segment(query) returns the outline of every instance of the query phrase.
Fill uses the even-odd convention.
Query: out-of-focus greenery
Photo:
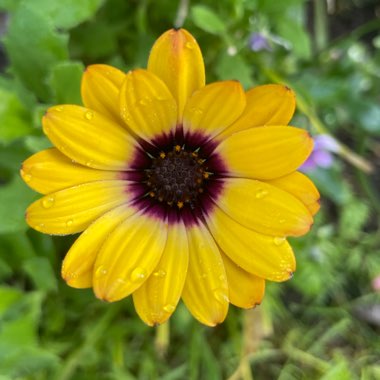
[[[380,379],[380,296],[371,283],[380,273],[379,193],[380,177],[380,34],[379,3],[375,0],[295,0],[279,1],[259,0],[181,1],[124,0],[0,0],[3,57],[0,87],[0,380],[195,379],[319,379],[329,380]],[[60,103],[80,103],[80,77],[86,64],[107,62],[124,70],[145,66],[151,45],[162,32],[181,22],[184,15],[184,26],[194,34],[203,50],[209,81],[231,78],[240,80],[245,87],[271,82],[285,83],[296,90],[299,108],[292,124],[308,129],[313,134],[330,133],[341,145],[331,168],[317,168],[310,173],[322,193],[322,208],[310,235],[293,242],[297,257],[298,269],[293,279],[285,284],[268,284],[264,303],[253,311],[244,312],[232,307],[224,324],[212,329],[200,325],[180,306],[167,326],[158,330],[146,326],[136,317],[130,298],[112,305],[95,299],[90,290],[71,290],[60,278],[60,262],[75,237],[55,238],[29,230],[24,221],[24,209],[37,196],[23,184],[18,175],[20,164],[25,158],[49,145],[41,130],[41,116],[49,105]],[[268,49],[253,52],[248,44],[252,33],[260,33],[268,42]]]

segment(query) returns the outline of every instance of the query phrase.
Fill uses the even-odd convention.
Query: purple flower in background
[[[333,163],[334,157],[332,153],[336,153],[339,149],[337,141],[332,137],[328,135],[323,134],[315,137],[314,140],[314,147],[313,151],[309,157],[301,167],[300,170],[305,171],[310,171],[318,167],[327,168],[331,167]]]
[[[268,40],[263,34],[259,33],[252,33],[249,40],[249,46],[251,50],[256,52],[260,51],[265,50],[271,51],[272,50],[268,42]]]

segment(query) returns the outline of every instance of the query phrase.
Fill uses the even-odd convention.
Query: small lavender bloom
[[[271,51],[272,50],[268,42],[268,40],[263,34],[259,33],[252,33],[249,40],[249,46],[251,50],[256,52],[260,51],[265,50]]]
[[[314,170],[317,167],[328,168],[332,166],[334,160],[334,156],[330,153],[334,153],[338,152],[339,148],[338,144],[334,138],[328,135],[319,135],[314,138],[314,147],[313,151],[309,157],[299,169],[306,172]]]

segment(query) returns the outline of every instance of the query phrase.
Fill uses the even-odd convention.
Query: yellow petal
[[[313,219],[308,209],[304,206],[302,202],[289,193],[267,183],[255,180],[235,178],[223,179],[223,193],[216,201],[220,208],[228,214],[232,218],[246,227],[261,233],[273,236],[299,236],[308,232],[313,222]]]
[[[161,219],[141,213],[137,213],[128,218],[114,230],[105,242],[99,253],[95,264],[93,281],[94,291],[97,297],[103,300],[111,302],[119,300],[128,296],[145,282],[157,265],[164,250],[167,237],[167,223]]]
[[[265,280],[250,273],[244,270],[223,253],[222,256],[227,277],[230,302],[234,305],[245,309],[254,307],[261,303],[264,296],[265,288]]]
[[[115,171],[107,171],[88,168],[74,162],[54,148],[51,148],[35,154],[28,158],[22,165],[20,172],[23,179],[29,187],[43,194],[46,194],[64,189],[81,183],[102,180],[112,180],[118,178],[119,173]]]
[[[129,162],[132,158],[136,143],[134,139],[127,133],[125,129],[110,119],[96,112],[82,107],[71,105],[51,107],[43,118],[43,127],[45,133],[56,147],[64,154],[75,161],[86,166],[99,169],[120,170],[125,170]]]
[[[245,109],[240,118],[219,136],[224,138],[234,133],[254,127],[263,126],[288,125],[294,113],[296,104],[294,92],[286,86],[273,84],[258,86],[246,92],[246,96],[247,104]]]
[[[284,176],[296,170],[306,159],[311,153],[313,146],[313,141],[307,131],[298,128],[277,126],[252,128],[232,135],[221,143],[216,150],[225,161],[230,175],[240,177],[260,179],[271,179]]]
[[[134,209],[126,205],[122,205],[108,212],[91,224],[79,237],[71,247],[64,259],[62,265],[61,274],[69,286],[76,288],[85,288],[92,287],[93,269],[97,255],[102,245],[109,235],[118,225],[135,212]]]
[[[83,103],[88,108],[98,112],[112,119],[117,122],[120,121],[119,106],[119,94],[125,75],[123,72],[111,66],[100,64],[87,66],[82,78],[81,91]]]
[[[291,247],[284,237],[276,237],[264,235],[256,232],[245,227],[225,214],[221,209],[215,208],[212,214],[207,217],[207,224],[216,242],[227,256],[235,263],[246,271],[264,279],[275,281],[283,281],[289,279],[295,270],[295,258]]]
[[[195,91],[204,86],[205,82],[205,72],[203,58],[199,47],[195,39],[190,33],[183,29],[177,30],[173,29],[166,32],[157,39],[150,53],[148,64],[148,70],[154,73],[162,79],[166,84],[176,100],[178,107],[178,121],[181,122],[182,118],[183,110],[188,99]]]
[[[187,307],[194,317],[204,324],[210,326],[214,326],[219,323],[223,322],[227,314],[229,302],[228,297],[228,288],[224,266],[219,249],[205,226],[200,224],[187,229],[189,245],[189,264],[188,273],[183,291],[183,299]]]
[[[218,134],[234,122],[240,116],[244,109],[246,104],[245,94],[241,84],[237,81],[223,81],[210,84],[195,92],[186,104],[183,116],[183,123],[185,131],[198,132],[205,132],[210,136],[214,136]]]
[[[282,177],[267,181],[268,183],[273,185],[277,187],[290,193],[303,202],[307,208],[308,208],[312,215],[316,214],[320,207],[319,198],[320,200],[320,195],[317,189],[313,183],[308,177],[303,174],[299,172],[294,172],[290,174]]]
[[[80,232],[87,228],[93,221],[111,209],[129,201],[130,196],[127,191],[127,182],[122,180],[115,180],[113,181],[100,181],[82,184],[47,195],[31,204],[27,210],[26,215],[26,221],[32,228],[45,233],[56,235],[65,235]]]
[[[187,273],[189,257],[188,250],[188,244],[185,227],[182,223],[170,225],[168,232],[168,236],[165,248],[159,263],[145,283],[133,293],[133,298],[136,311],[142,320],[146,323],[151,326],[164,323],[171,315],[174,311],[181,296]]]
[[[155,137],[168,132],[175,127],[177,118],[177,106],[175,100],[165,84],[161,79],[149,71],[140,69],[128,72],[122,87],[120,95],[120,110],[121,116],[127,125],[139,136],[147,140],[151,140]]]

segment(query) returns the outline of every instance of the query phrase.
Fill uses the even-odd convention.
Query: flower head
[[[224,320],[230,303],[243,308],[250,308],[261,302],[264,292],[265,280],[283,281],[291,277],[295,269],[295,258],[286,237],[303,235],[309,230],[313,220],[312,216],[318,209],[318,192],[310,180],[296,170],[311,153],[313,144],[309,134],[303,130],[287,126],[295,107],[294,93],[287,87],[276,85],[260,86],[245,92],[238,81],[224,81],[205,85],[204,62],[197,42],[185,29],[167,31],[155,42],[150,55],[147,70],[139,69],[124,73],[107,65],[94,65],[87,68],[82,79],[82,95],[84,106],[61,105],[50,108],[43,118],[43,130],[55,147],[35,154],[23,163],[21,174],[25,182],[44,196],[29,207],[25,218],[32,228],[48,234],[63,235],[82,232],[65,257],[62,267],[62,276],[71,287],[92,288],[99,299],[112,302],[132,294],[137,313],[149,325],[161,323],[169,318],[181,298],[195,318],[210,327]]]

